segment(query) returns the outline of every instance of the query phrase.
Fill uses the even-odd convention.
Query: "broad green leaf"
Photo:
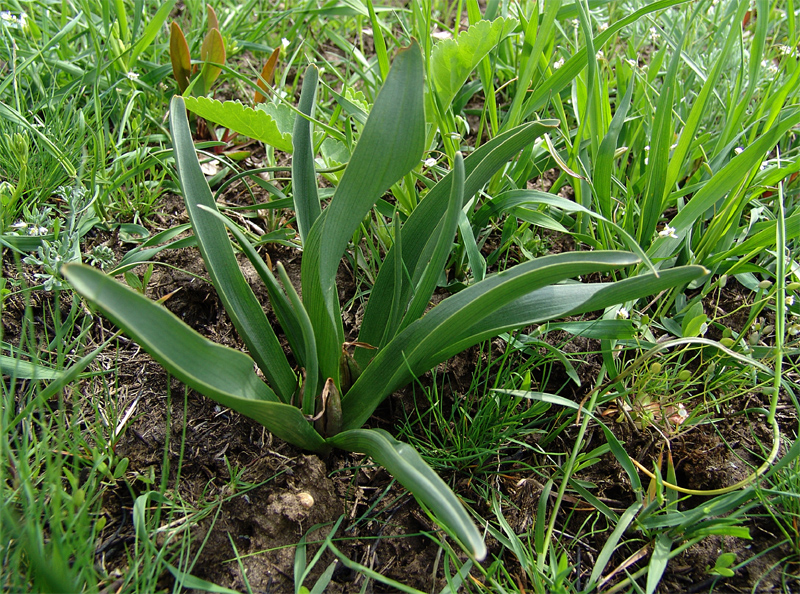
[[[628,87],[623,98],[618,106],[610,124],[608,131],[600,144],[594,168],[593,187],[599,212],[608,219],[612,217],[612,209],[611,182],[614,157],[617,146],[619,135],[622,130],[631,102],[633,90],[636,86],[633,77],[628,81]]]
[[[269,296],[270,303],[289,343],[293,354],[301,366],[307,367],[305,356],[306,348],[300,321],[291,303],[282,290],[271,270],[241,230],[227,218],[217,211],[211,210],[201,207],[224,223],[234,237],[264,283]]]
[[[439,362],[483,340],[512,329],[537,324],[571,315],[576,315],[601,310],[610,306],[657,294],[664,290],[685,284],[708,273],[705,268],[698,266],[685,266],[660,272],[658,278],[653,274],[645,274],[611,283],[581,283],[552,285],[527,294],[511,302],[493,316],[463,328],[446,351],[430,359]]]
[[[303,390],[304,396],[301,404],[304,415],[314,415],[318,381],[318,362],[316,350],[316,344],[310,320],[303,306],[300,298],[290,280],[283,266],[279,261],[277,266],[284,288],[294,310],[295,315],[300,327],[305,348],[304,359],[306,364]]]
[[[435,246],[430,240],[445,215],[454,172],[452,170],[436,185],[416,207],[402,228],[402,261],[410,276],[411,282],[396,269],[396,246],[391,248],[383,262],[368,302],[359,335],[359,341],[380,347],[394,336],[389,334],[383,341],[393,308],[392,304],[396,291],[401,289],[399,303],[403,311],[412,296],[413,289],[430,259]],[[482,146],[464,160],[465,173],[464,200],[468,200],[480,190],[498,170],[506,164],[510,158],[541,135],[557,125],[554,120],[547,120],[522,125],[498,136]],[[363,366],[374,354],[372,350],[356,349],[356,357]],[[397,279],[402,279],[402,286],[398,289]]]
[[[422,59],[418,44],[414,40],[410,47],[400,50],[370,113],[369,117],[332,201],[311,229],[304,251],[302,270],[303,300],[314,327],[322,375],[335,379],[338,387],[338,363],[344,338],[335,280],[341,258],[353,234],[381,194],[421,161],[424,144],[423,76]]]
[[[298,229],[301,239],[304,245],[310,230],[321,212],[318,194],[314,157],[311,121],[305,117],[313,118],[318,78],[318,70],[314,65],[310,65],[306,70],[304,75],[298,113],[295,118],[292,140],[294,150],[292,162],[292,189]]]
[[[172,22],[170,29],[170,56],[172,65],[173,73],[181,93],[185,92],[188,87],[192,72],[191,69],[191,59],[189,49],[184,35],[178,23]]]
[[[457,227],[463,201],[464,181],[465,177],[463,159],[461,153],[457,153],[453,169],[454,173],[447,210],[443,223],[432,238],[435,244],[432,256],[425,269],[401,325],[401,330],[420,317],[424,312],[436,287],[437,282],[447,262],[452,246]]]
[[[633,323],[629,320],[618,320],[596,319],[598,320],[586,321],[562,322],[551,323],[547,325],[547,331],[562,330],[574,335],[594,339],[602,339],[625,340],[633,338],[637,331]]]
[[[200,57],[204,63],[202,67],[201,74],[203,82],[203,88],[201,92],[204,95],[210,91],[213,84],[216,80],[221,72],[221,67],[216,64],[222,65],[225,63],[226,55],[224,42],[218,29],[212,28],[207,33],[201,46]]]
[[[223,102],[205,97],[186,97],[184,99],[187,109],[201,117],[240,134],[272,146],[286,152],[293,152],[291,133],[281,133],[274,118],[262,109],[255,109],[245,106],[237,101],[227,101]]]
[[[444,40],[436,44],[431,51],[430,76],[442,105],[448,106],[464,84],[471,73],[488,53],[517,27],[518,23],[516,19],[500,17],[493,21],[483,20],[473,25],[453,39]]]
[[[566,253],[544,257],[521,264],[489,277],[446,299],[400,333],[378,353],[343,399],[343,427],[347,429],[361,426],[384,397],[417,376],[476,342],[469,339],[456,350],[451,346],[463,336],[463,330],[490,319],[490,326],[500,326],[507,321],[501,309],[525,295],[563,280],[577,276],[631,265],[639,261],[634,255],[626,252],[596,252]]]
[[[170,117],[170,126],[173,137],[175,160],[187,210],[198,244],[200,251],[213,284],[232,322],[271,386],[284,402],[289,402],[297,386],[297,380],[288,362],[281,346],[261,306],[240,270],[224,224],[209,212],[199,209],[201,205],[212,211],[216,211],[216,204],[197,159],[182,98],[176,95],[171,102]]]
[[[410,445],[395,440],[388,432],[378,429],[367,430],[357,429],[343,432],[326,441],[333,446],[350,451],[366,453],[377,463],[384,467],[423,504],[432,510],[445,527],[451,531],[478,561],[486,557],[486,548],[480,533],[456,496],[444,482],[424,461]]]
[[[165,308],[124,286],[94,268],[78,264],[63,266],[64,275],[76,291],[139,344],[165,368],[182,382],[219,403],[256,420],[277,436],[300,447],[314,451],[324,449],[324,442],[305,419],[299,409],[280,402],[277,396],[255,373],[253,360],[243,353],[217,344],[201,336]]]

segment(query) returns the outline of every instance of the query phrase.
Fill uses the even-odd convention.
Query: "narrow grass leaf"
[[[654,594],[666,568],[669,558],[669,554],[672,547],[673,541],[666,532],[657,536],[655,542],[650,562],[648,567],[646,587],[646,594]]]
[[[542,108],[553,96],[558,94],[571,83],[574,78],[587,66],[587,48],[582,48],[570,58],[542,85],[532,92],[523,112],[523,118],[527,118],[535,111]],[[635,22],[648,14],[687,2],[689,0],[659,0],[646,5],[633,13],[619,20],[609,24],[608,28],[596,36],[593,40],[594,46],[601,47],[623,28]]]
[[[643,505],[637,502],[628,507],[619,519],[613,531],[606,541],[596,560],[587,585],[587,590],[592,590],[600,579],[604,570],[615,551],[620,540]]]
[[[650,140],[649,162],[647,166],[646,185],[641,207],[641,216],[638,227],[637,242],[645,249],[652,243],[658,221],[663,211],[663,202],[669,162],[670,147],[673,137],[672,115],[678,68],[684,43],[689,30],[687,27],[671,60],[663,81],[654,116]]]
[[[0,373],[13,377],[34,380],[53,380],[59,377],[62,372],[56,369],[27,361],[17,358],[4,355],[0,355]]]
[[[757,167],[767,153],[786,133],[800,122],[800,110],[794,109],[772,129],[764,132],[762,136],[740,154],[733,158],[727,165],[704,184],[686,205],[670,222],[670,226],[674,228],[675,237],[663,237],[654,242],[648,251],[651,258],[658,259],[670,257],[681,245],[694,224],[708,213],[715,203],[743,182],[750,175],[753,168]]]
[[[628,87],[612,119],[608,130],[600,144],[594,166],[593,185],[598,210],[607,219],[612,219],[613,209],[611,191],[613,164],[619,136],[631,104],[632,93],[636,85],[632,77],[628,83]]]
[[[164,23],[169,16],[171,12],[176,0],[168,0],[162,4],[150,20],[144,30],[138,42],[132,47],[129,58],[129,65],[135,66],[139,57],[152,43],[161,30]]]
[[[166,567],[176,580],[177,584],[182,588],[204,591],[214,594],[241,594],[241,592],[225,587],[213,583],[202,579],[183,571],[168,563],[165,563]]]

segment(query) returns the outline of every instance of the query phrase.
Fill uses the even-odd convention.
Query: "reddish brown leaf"
[[[262,70],[259,78],[257,81],[257,86],[266,94],[267,89],[266,85],[271,83],[274,73],[281,47],[282,46],[277,46],[274,50]],[[265,94],[257,90],[254,96],[254,103],[258,104],[264,102],[266,99]]]

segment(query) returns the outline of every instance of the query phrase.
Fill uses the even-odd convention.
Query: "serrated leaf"
[[[186,97],[184,100],[188,109],[199,116],[247,137],[260,141],[286,152],[292,152],[292,142],[290,133],[281,131],[274,117],[262,109],[252,109],[237,101],[227,101],[223,103],[217,100],[204,97]]]
[[[453,39],[444,40],[434,46],[431,53],[431,75],[437,94],[442,105],[449,105],[466,81],[470,74],[487,54],[518,25],[517,19],[500,17],[492,21],[483,20],[473,25]]]

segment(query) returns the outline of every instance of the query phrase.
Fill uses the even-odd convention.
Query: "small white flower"
[[[668,225],[664,225],[666,226],[658,233],[660,237],[679,238],[676,234],[676,229]]]
[[[652,43],[654,43],[658,40],[660,36],[658,31],[655,26],[651,26],[649,30],[650,36]]]
[[[48,234],[48,228],[40,226],[37,227],[35,226],[28,229],[28,234],[31,236],[40,236]]]
[[[596,54],[596,60],[601,60],[605,58],[604,53],[602,50],[598,50]]]
[[[794,305],[795,301],[795,299],[793,295],[790,295],[786,297],[785,302],[787,306],[791,306]]]
[[[291,42],[285,37],[281,39],[281,44],[284,50],[286,50],[289,46]]]
[[[424,162],[425,167],[430,168],[436,165],[437,162],[435,158],[431,157],[427,159]]]
[[[777,74],[778,70],[777,66],[773,62],[772,60],[763,60],[761,63],[762,68],[764,68],[768,75],[773,75]]]
[[[790,46],[783,44],[782,44],[778,46],[778,52],[785,56],[790,55],[794,53],[795,49]]]
[[[627,309],[623,307],[620,307],[617,313],[617,318],[620,319],[628,319],[630,315]]]
[[[598,31],[601,32],[602,32],[608,29],[609,25],[607,22],[603,22],[598,24]]]
[[[18,221],[11,225],[12,230],[13,229],[26,229],[28,225],[27,224],[26,222],[22,221]]]
[[[129,71],[124,75],[131,81],[137,81],[139,78],[139,74],[134,71]]]
[[[1,12],[0,13],[0,19],[9,23],[16,24],[17,18],[9,11],[3,11]]]
[[[744,152],[744,148],[742,147],[736,147],[734,150],[735,154],[738,155]]]
[[[635,60],[631,59],[627,59],[626,62],[633,68],[638,68],[638,62]]]
[[[559,58],[553,65],[553,69],[556,70],[560,68],[564,65],[564,58]]]
[[[574,29],[576,30],[579,28],[580,24],[579,20],[577,19],[572,19],[571,23]]]

